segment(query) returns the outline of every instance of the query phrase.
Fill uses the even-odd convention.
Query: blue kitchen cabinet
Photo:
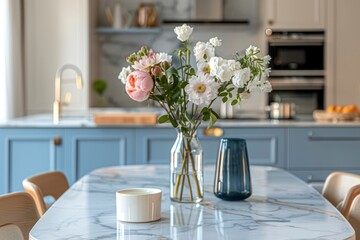
[[[314,182],[323,182],[326,178],[328,174],[334,171],[342,171],[360,173],[360,128],[352,127],[314,127],[310,128],[306,127],[300,127],[296,128],[289,128],[288,145],[288,169],[293,173],[309,183]]]
[[[170,164],[170,152],[173,145],[176,139],[177,135],[177,130],[172,128],[136,128],[136,164],[162,164],[166,163]]]
[[[200,142],[202,146],[204,154],[204,164],[210,164],[216,162],[218,148],[221,138],[242,138],[246,139],[248,148],[249,158],[251,164],[284,167],[286,152],[286,130],[283,128],[223,128],[219,130],[223,132],[222,136],[216,137],[211,134],[204,132],[205,128],[200,128],[198,131]],[[136,154],[137,164],[159,164],[170,163],[170,150],[175,141],[177,134],[176,130],[169,128],[140,128],[136,130],[136,135],[137,149]]]
[[[16,191],[23,191],[22,180],[32,175],[44,172],[56,170],[64,171],[64,165],[63,129],[27,128],[0,128],[0,171],[0,194]]]
[[[224,133],[218,137],[214,136],[205,129],[199,129],[199,138],[204,150],[204,163],[216,163],[217,154],[221,138],[242,138],[246,140],[250,164],[257,165],[263,165],[274,166],[283,168],[285,167],[286,145],[286,129],[284,128],[250,127],[245,128],[233,127],[219,128]]]
[[[69,178],[69,182],[72,183],[86,174],[95,169],[104,167],[131,164],[135,164],[135,137],[134,139],[135,132],[133,128],[112,128],[97,128],[68,128],[65,133],[66,155],[66,164],[65,168]]]

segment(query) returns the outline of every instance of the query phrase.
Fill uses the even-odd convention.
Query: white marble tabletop
[[[118,240],[169,239],[183,240],[192,239],[254,239],[258,240],[305,239],[354,239],[354,230],[338,211],[317,192],[299,179],[284,170],[268,167],[251,166],[253,193],[251,197],[244,201],[231,202],[222,200],[215,197],[212,190],[215,167],[211,165],[204,167],[204,177],[205,201],[200,204],[182,204],[171,202],[169,198],[169,166],[159,165],[155,166],[128,166],[99,169],[84,177],[71,187],[45,214],[37,223],[30,232],[30,239],[36,240],[77,239],[114,239]],[[131,223],[117,222],[116,217],[115,191],[131,187],[145,187],[158,188],[163,190],[161,220],[149,223]]]

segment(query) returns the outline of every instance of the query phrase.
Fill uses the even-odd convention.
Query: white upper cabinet
[[[328,103],[341,105],[356,104],[360,107],[360,83],[359,70],[360,49],[359,45],[360,41],[360,33],[359,29],[360,17],[359,13],[360,7],[360,0],[346,0],[342,1],[332,0],[329,3],[329,17],[327,31],[328,38],[326,39],[328,56],[327,59],[327,77],[328,83],[327,87]]]
[[[326,0],[264,0],[262,4],[266,4],[265,9],[265,25],[269,28],[277,30],[323,30],[325,26],[325,14]]]

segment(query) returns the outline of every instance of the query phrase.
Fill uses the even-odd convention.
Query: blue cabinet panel
[[[66,150],[67,148],[66,156],[67,160],[66,165],[67,172],[69,173],[70,177],[69,181],[72,183],[86,174],[97,168],[135,163],[135,155],[133,151],[134,139],[134,130],[128,129],[96,128],[98,129],[66,129]]]
[[[220,137],[216,137],[204,135],[203,129],[200,129],[199,134],[200,141],[204,150],[204,163],[213,163],[216,161],[220,140],[222,138],[242,138],[246,140],[248,149],[249,160],[251,164],[258,165],[267,165],[281,167],[285,167],[286,139],[286,130],[283,128],[264,128],[261,127],[257,128],[223,128],[223,135]]]
[[[360,128],[321,128],[293,128],[289,129],[289,169],[294,170],[353,170],[360,169]]]
[[[224,134],[220,137],[207,136],[203,134],[203,129],[199,129],[198,133],[200,141],[204,154],[204,164],[212,163],[216,162],[218,148],[221,138],[245,138],[247,142],[249,157],[251,164],[271,165],[280,167],[284,167],[286,146],[285,135],[285,129],[281,128],[226,128],[222,129]],[[174,129],[161,128],[157,129],[136,129],[136,133],[137,149],[136,153],[138,164],[153,164],[170,163],[170,150],[176,139],[176,132]]]
[[[18,129],[1,129],[1,146],[2,154],[0,158],[2,165],[2,175],[0,187],[0,192],[4,193],[16,191],[23,191],[22,180],[29,176],[43,172],[57,170],[64,170],[63,151],[62,145],[54,144],[54,138],[57,137],[61,140],[62,130],[36,129]]]
[[[136,131],[136,154],[137,164],[159,164],[170,163],[170,152],[173,145],[177,137],[177,133],[175,129],[169,128],[137,128]]]

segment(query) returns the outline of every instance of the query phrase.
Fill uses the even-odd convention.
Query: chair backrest
[[[352,200],[356,197],[356,195],[360,193],[360,175],[355,174],[351,173],[341,172],[333,172],[326,179],[322,193],[325,198],[336,207],[337,207],[340,212],[345,216],[348,212],[350,208]]]
[[[12,193],[0,195],[0,239],[5,240],[17,240],[28,239],[30,230],[40,217],[33,199],[28,193],[22,192],[15,192],[17,193]]]
[[[32,176],[26,179],[22,182],[24,188],[26,192],[30,194],[34,199],[40,215],[42,216],[47,210],[46,204],[43,197],[49,196],[53,197],[56,201],[69,187],[69,185],[65,175],[59,171],[53,171]]]
[[[347,216],[346,217],[346,218],[350,223],[354,229],[356,234],[356,239],[359,240],[360,240],[360,195],[357,195],[353,200],[351,205]]]

